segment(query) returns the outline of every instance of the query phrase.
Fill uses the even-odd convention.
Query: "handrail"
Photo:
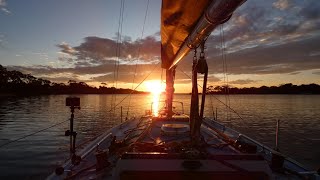
[[[238,138],[243,138],[243,140],[245,140],[249,141],[254,144],[258,146],[262,149],[265,154],[267,150],[267,153],[274,154],[280,154],[283,156],[284,156],[286,162],[290,163],[294,165],[299,168],[304,170],[303,172],[308,172],[309,170],[300,163],[291,158],[284,155],[285,154],[280,153],[269,147],[251,138],[246,135],[240,133],[235,130],[225,126],[222,124],[212,119],[206,118],[204,118],[204,121],[208,121],[205,123],[208,125],[216,126],[211,123],[214,123],[222,127],[224,131],[222,133],[230,131],[233,131],[233,133],[237,133],[238,134]],[[218,132],[220,130],[216,128],[215,128]],[[300,173],[302,173],[301,172],[297,172]],[[215,127],[210,127],[213,128]]]

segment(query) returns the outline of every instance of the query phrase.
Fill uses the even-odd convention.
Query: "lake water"
[[[315,169],[320,167],[320,95],[232,95],[228,97],[220,95],[207,96],[205,116],[212,116],[212,110],[218,110],[218,120],[223,123],[269,146],[274,148],[276,120],[280,119],[280,139],[279,143],[280,151],[311,168]],[[64,136],[64,131],[68,129],[68,122],[0,148],[0,179],[7,177],[18,179],[42,179],[54,171],[55,167],[62,164],[69,155],[69,138]],[[65,105],[66,95],[52,95],[48,96],[24,97],[0,97],[0,145],[66,120],[70,117],[70,110]],[[120,106],[123,106],[123,117],[126,117],[130,98],[123,100],[127,95],[117,95],[115,101],[112,95],[78,95],[81,99],[81,110],[75,110],[75,129],[78,133],[77,142],[81,143],[107,130],[120,122]],[[143,115],[151,107],[152,95],[133,95],[130,101],[128,117]],[[185,113],[189,113],[190,101],[190,95],[175,95],[175,101],[183,101]],[[221,102],[228,103],[241,116],[243,121],[234,113],[226,108]],[[122,100],[124,101],[117,107],[115,115],[110,114],[111,103],[117,104]]]

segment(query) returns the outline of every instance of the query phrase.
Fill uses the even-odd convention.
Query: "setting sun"
[[[160,94],[165,91],[164,90],[165,86],[161,84],[161,81],[157,80],[153,80],[151,81],[147,81],[145,84],[146,90],[152,93],[152,112],[154,116],[158,116],[159,106]]]
[[[151,92],[153,94],[162,94],[160,93],[164,92],[165,85],[160,83],[162,82],[159,80],[153,80],[145,82],[146,91]]]

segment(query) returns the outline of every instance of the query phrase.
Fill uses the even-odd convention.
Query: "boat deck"
[[[195,145],[190,138],[189,117],[182,115],[171,118],[153,118],[150,116],[146,116],[139,119],[132,119],[109,130],[86,146],[87,147],[77,152],[83,160],[77,165],[73,165],[69,160],[63,167],[64,171],[60,176],[55,173],[48,177],[48,179],[137,179],[144,178],[161,179],[165,178],[188,179],[193,179],[196,177],[201,177],[201,179],[235,179],[299,179],[302,177],[297,173],[287,173],[290,171],[275,171],[270,164],[270,156],[264,151],[268,149],[264,147],[262,152],[259,145],[254,142],[246,143],[239,141],[243,136],[235,131],[227,128],[220,124],[211,120],[205,119],[201,127],[202,140]],[[285,159],[283,166],[301,172],[307,171],[303,167]]]
[[[145,133],[141,135],[137,142],[157,145],[160,146],[169,147],[181,145],[182,142],[184,146],[191,142],[190,136],[189,119],[183,116],[181,117],[173,117],[172,119],[168,120],[164,118],[163,119],[159,118],[153,118],[152,122]],[[201,129],[201,133],[206,146],[204,147],[207,152],[213,154],[239,154],[240,152],[235,149],[226,142],[216,133],[208,128],[207,129],[204,125]],[[174,127],[170,132],[170,128],[166,133],[162,128],[166,126],[180,126],[178,127]],[[183,129],[180,131],[178,130]]]

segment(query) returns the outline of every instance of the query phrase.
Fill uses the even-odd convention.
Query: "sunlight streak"
[[[147,81],[145,84],[147,91],[151,92],[152,96],[152,113],[154,116],[158,116],[159,106],[160,96],[163,91],[164,93],[164,87],[166,86],[162,86],[161,81],[159,80],[154,80],[150,81]]]

